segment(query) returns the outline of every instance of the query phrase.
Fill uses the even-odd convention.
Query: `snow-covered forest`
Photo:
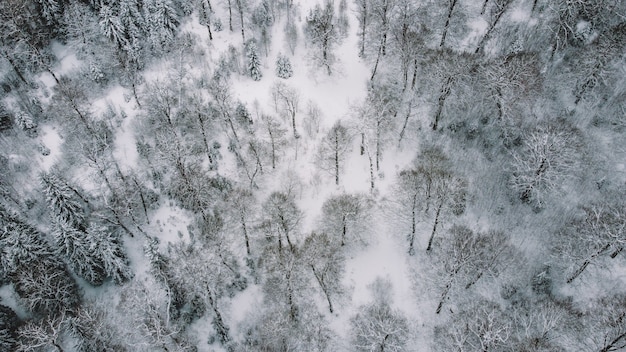
[[[0,351],[546,351],[610,352],[626,348],[626,1],[616,0],[0,0]]]

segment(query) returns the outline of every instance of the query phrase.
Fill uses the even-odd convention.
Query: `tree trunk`
[[[417,194],[416,192],[413,196],[412,207],[412,230],[410,235],[409,246],[409,255],[412,255],[411,256],[415,254],[414,246],[414,242],[416,234],[416,214],[417,198]]]
[[[275,169],[276,167],[276,152],[275,141],[271,132],[270,133],[271,146],[272,164],[272,169]]]
[[[431,236],[430,237],[426,251],[430,251],[432,247],[432,243],[435,236],[437,227],[438,225],[440,213],[444,203],[444,201],[443,196],[438,206],[436,213],[435,220]]]
[[[370,80],[371,81],[373,81],[377,71],[377,69],[382,52],[382,46],[379,48],[377,56]]]
[[[483,276],[483,272],[480,272],[474,279],[467,284],[466,283],[465,289],[469,289],[472,286]]]
[[[238,11],[240,16],[241,31],[243,43],[245,45],[246,40],[245,39],[245,28],[244,23],[243,10],[241,2],[241,0],[236,0],[237,2]]]
[[[376,156],[375,154],[376,160],[376,171],[379,171],[380,169],[381,148],[381,124],[382,124],[380,119],[381,118],[377,119],[376,134]]]
[[[610,256],[612,259],[616,257],[623,251],[623,247],[621,247],[617,248],[613,253],[612,252]]]
[[[289,312],[290,317],[292,322],[295,322],[297,318],[297,311],[298,311],[293,298],[293,292],[291,276],[292,274],[291,269],[289,269],[286,274],[287,290],[287,299],[289,307],[290,307]]]
[[[202,115],[199,113],[197,117],[200,124],[200,130],[202,135],[203,141],[208,159],[210,164],[213,164],[213,158],[211,154],[211,149],[209,145],[204,126],[204,121]]]
[[[227,0],[228,9],[229,21],[229,29],[232,33],[233,32],[232,19],[232,5],[231,0]]]
[[[386,334],[383,339],[380,346],[380,352],[384,352],[385,351],[386,343],[387,339],[389,338],[389,334]]]
[[[438,314],[440,313],[444,303],[447,298],[447,296],[452,285],[452,276],[446,285],[443,292],[442,291],[441,297],[436,310],[436,314]]]
[[[449,76],[443,86],[442,85],[441,93],[438,99],[438,106],[435,115],[435,117],[432,129],[436,132],[440,120],[445,102],[451,91],[451,85],[453,80],[453,76]]]
[[[347,231],[346,216],[347,215],[343,214],[342,219],[342,231],[341,246],[344,246],[345,244],[345,240]]]
[[[448,12],[442,36],[440,43],[440,48],[443,48],[446,38],[450,22],[452,15],[452,13],[457,2],[457,0],[450,0],[450,5],[448,9]]]
[[[324,293],[328,303],[329,307],[329,312],[333,314],[334,310],[330,296],[327,285],[324,282],[323,278],[318,272],[315,268],[314,265],[311,265],[312,270],[321,288]]]
[[[133,78],[132,88],[133,94],[136,101],[138,107],[140,108],[142,107],[138,97],[136,86],[134,79]]]
[[[370,175],[370,192],[373,192],[375,187],[374,168],[373,161],[370,153],[368,148],[367,152],[369,161]]]
[[[531,11],[531,14],[534,13],[535,10],[538,2],[538,0],[534,0],[533,3]]]
[[[411,86],[412,91],[415,88],[417,76],[418,68],[418,61],[416,57],[413,62],[414,69],[413,74]]]
[[[483,15],[485,13],[489,0],[484,0],[484,2],[481,9],[481,13],[479,14]]]
[[[247,228],[243,211],[241,212],[240,213],[240,219],[243,231],[246,248],[247,255],[250,256],[251,254],[250,246],[249,242],[249,238]]]
[[[626,338],[626,332],[624,332],[618,336],[600,350],[600,352],[603,352],[616,351],[622,348],[614,346],[620,342],[620,340],[621,340]]]
[[[213,38],[212,31],[210,27],[210,22],[208,22],[206,26],[208,31],[209,36],[209,40],[211,40],[212,42]]]
[[[482,50],[484,45],[488,39],[489,39],[492,32],[497,25],[502,16],[506,11],[509,4],[510,4],[510,0],[509,2],[502,6],[505,6],[497,12],[494,22],[490,26],[487,31],[486,33],[481,40],[475,51],[475,54],[477,54]]]
[[[146,221],[149,225],[150,223],[149,217],[147,211],[147,207],[144,195],[141,187],[136,179],[136,178],[133,177],[133,181],[136,186],[138,191],[139,191],[141,203],[142,203],[142,206],[146,220]]]
[[[409,119],[411,114],[412,106],[412,99],[409,103],[409,104],[407,112],[403,126],[400,133],[398,144],[400,144],[402,140],[405,133],[406,128],[408,124]]]
[[[335,177],[336,185],[339,185],[339,139],[338,132],[339,131],[335,130],[335,153],[334,157],[335,167]]]
[[[360,155],[364,155],[365,149],[365,133],[362,132],[361,135],[361,140],[360,151]]]
[[[263,169],[260,157],[254,144],[251,140],[249,143],[249,147],[252,152],[253,156],[254,155],[259,171],[263,174]]]
[[[212,292],[208,284],[206,284],[207,292],[207,296],[211,307],[214,313],[214,326],[216,330],[219,339],[222,345],[226,345],[230,342],[229,329],[225,324],[214,300]]]
[[[291,251],[294,252],[295,250],[295,248],[292,243],[289,236],[289,229],[285,219],[283,215],[282,214],[278,217],[280,218],[282,230],[283,230],[289,246]]]
[[[359,57],[365,57],[365,42],[367,23],[367,1],[363,0],[361,9],[362,11],[361,16],[362,14],[361,29],[361,45],[359,55]]]

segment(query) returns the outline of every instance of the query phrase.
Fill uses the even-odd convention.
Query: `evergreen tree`
[[[63,12],[63,2],[56,0],[36,0],[39,6],[39,10],[41,15],[49,26],[53,27],[58,24]]]
[[[91,242],[88,234],[73,227],[69,224],[63,221],[56,221],[53,235],[57,244],[59,253],[62,257],[66,258],[70,266],[77,275],[84,279],[92,285],[97,286],[101,285],[105,279],[104,264],[93,251],[98,249]]]
[[[144,4],[145,17],[147,26],[147,31],[150,35],[149,39],[152,45],[153,49],[162,50],[171,44],[174,38],[174,33],[176,30],[179,23],[177,14],[170,0],[146,0]]]
[[[88,228],[87,232],[90,243],[90,248],[96,258],[100,260],[105,275],[113,280],[117,284],[121,284],[131,279],[133,274],[129,266],[129,261],[125,252],[122,240],[118,234],[103,227],[93,225]]]
[[[258,55],[257,47],[254,41],[250,41],[247,46],[246,54],[248,61],[248,73],[254,81],[258,81],[262,78],[261,65]]]
[[[20,267],[27,267],[41,258],[47,258],[48,261],[56,261],[57,265],[61,264],[54,255],[53,249],[46,241],[42,234],[33,227],[26,223],[15,214],[0,205],[0,278],[7,276],[12,276],[17,272]]]
[[[44,190],[48,207],[55,219],[78,229],[85,229],[85,211],[79,199],[79,193],[68,185],[61,177],[53,173],[42,173],[40,176],[40,182]]]
[[[114,13],[114,9],[110,6],[106,5],[103,5],[100,10],[100,22],[99,22],[101,30],[104,35],[115,43],[118,48],[122,48],[128,44],[128,42],[124,35],[124,32],[122,24],[118,16]]]
[[[19,323],[18,318],[14,311],[10,308],[4,305],[0,305],[0,351],[11,351],[14,349],[16,342],[16,331]]]
[[[139,9],[139,5],[137,0],[119,0],[119,11],[118,16],[121,25],[124,31],[125,36],[128,41],[129,45],[143,38],[146,24],[142,14]]]
[[[276,75],[280,78],[286,79],[290,78],[293,74],[293,72],[291,64],[289,58],[281,54],[279,54],[279,55],[276,62]]]
[[[69,274],[63,262],[58,259],[49,243],[45,239],[43,235],[33,227],[25,222],[17,215],[0,205],[0,281],[8,280],[13,283],[15,291],[19,296],[24,306],[36,315],[42,316],[59,313],[75,307],[79,301],[79,289]]]

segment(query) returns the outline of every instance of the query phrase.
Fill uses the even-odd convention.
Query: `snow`
[[[138,162],[138,152],[136,146],[135,131],[132,124],[138,112],[135,100],[131,96],[131,92],[118,84],[108,90],[105,94],[104,97],[93,102],[91,108],[92,113],[97,116],[104,114],[110,109],[114,111],[118,120],[116,126],[114,148],[113,154],[123,171],[129,171],[134,169]]]
[[[459,45],[459,47],[465,50],[474,50],[476,46],[481,39],[486,33],[489,26],[489,24],[485,19],[481,17],[476,17],[478,18],[473,18],[468,21],[467,25],[469,32]]]
[[[57,65],[53,66],[53,71],[58,75],[63,75],[68,74],[78,69],[82,66],[82,62],[80,62],[74,53],[66,46],[55,40],[51,45],[52,52],[53,52],[57,59]]]
[[[192,216],[186,211],[177,206],[173,205],[173,201],[163,201],[163,204],[151,214],[151,225],[148,232],[160,239],[160,249],[165,250],[169,243],[175,243],[182,240],[188,242],[190,241],[189,233],[187,228],[190,224]]]
[[[11,308],[16,314],[20,319],[25,319],[29,317],[29,314],[25,308],[21,306],[18,302],[18,295],[14,292],[12,283],[8,285],[4,285],[0,286],[0,304]]]
[[[515,23],[519,23],[528,22],[531,18],[532,12],[531,14],[530,8],[524,8],[523,6],[519,6],[512,9],[509,16],[510,20]]]
[[[46,156],[40,156],[41,160],[40,165],[44,171],[49,171],[52,166],[60,159],[61,155],[61,145],[63,141],[57,130],[56,126],[46,124],[39,127],[41,143],[50,150],[50,154]]]
[[[304,211],[305,215],[300,224],[300,233],[307,234],[316,229],[321,221],[320,215],[323,202],[330,197],[345,192],[369,195],[370,191],[369,161],[366,156],[359,155],[360,138],[355,138],[341,177],[340,185],[336,186],[332,175],[320,171],[313,162],[318,142],[339,118],[345,121],[353,117],[355,109],[366,98],[366,89],[371,70],[358,56],[357,44],[358,40],[356,24],[351,16],[349,34],[335,50],[337,61],[333,68],[333,76],[328,76],[324,70],[314,69],[305,48],[298,46],[294,55],[279,44],[284,43],[284,18],[273,26],[272,44],[268,57],[260,50],[263,78],[259,81],[253,81],[250,77],[233,75],[231,82],[234,99],[244,102],[253,115],[275,112],[271,98],[271,87],[279,81],[300,92],[299,112],[296,117],[297,129],[303,136],[297,141],[289,134],[292,146],[288,148],[279,169],[259,178],[258,182],[263,185],[256,196],[262,201],[274,190],[294,190],[298,206]],[[348,338],[349,320],[359,306],[369,303],[372,299],[368,286],[378,277],[390,279],[393,289],[393,306],[414,320],[418,312],[412,291],[412,282],[407,264],[405,252],[394,233],[390,229],[379,226],[368,236],[364,235],[364,239],[370,245],[353,249],[352,255],[347,260],[344,280],[349,288],[344,304],[337,314],[330,316],[331,326],[341,337]],[[403,150],[391,145],[383,154],[381,168],[385,173],[376,174],[377,196],[387,193],[388,186],[393,183],[395,173],[406,166],[413,158],[415,150],[409,141]],[[209,42],[206,27],[199,25],[194,18],[183,26],[183,30],[188,31],[201,38],[200,43],[209,43],[206,50],[214,60],[227,50],[229,42],[241,48],[240,33],[214,32],[214,40]],[[262,295],[260,287],[253,285],[233,298],[230,304],[230,325],[233,333],[237,334],[237,328],[255,308],[261,305]],[[157,235],[165,241],[179,240],[175,234],[183,228],[183,218],[179,212],[174,219],[170,218],[173,208],[162,206],[153,217],[160,218],[164,231]],[[302,127],[307,101],[317,104],[321,111],[320,133],[312,138],[305,134]],[[290,57],[294,73],[291,78],[284,80],[275,76],[275,62],[280,53]],[[220,174],[237,174],[231,168],[233,164],[226,159],[221,161]],[[146,74],[148,82],[163,74],[155,68]],[[475,25],[476,37],[485,31],[487,25],[484,21]],[[316,2],[305,2],[301,11],[306,14]],[[298,156],[296,160],[293,143],[298,143]],[[209,324],[204,320],[196,324]],[[303,33],[299,33],[301,44]],[[223,149],[222,154],[230,154]]]

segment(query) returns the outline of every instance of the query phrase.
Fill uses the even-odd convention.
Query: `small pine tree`
[[[261,66],[256,45],[252,40],[247,46],[247,50],[246,55],[248,59],[248,73],[254,81],[259,81],[262,77]]]
[[[235,115],[240,123],[245,126],[246,125],[252,125],[253,123],[252,117],[251,117],[250,113],[246,107],[242,102],[238,102],[235,113]]]
[[[293,74],[293,72],[291,64],[289,58],[281,54],[279,54],[279,55],[276,62],[276,75],[280,78],[286,79],[290,78]]]
[[[25,131],[29,131],[37,127],[37,124],[33,119],[31,115],[23,111],[18,111],[15,115],[15,119],[17,124],[20,128],[21,129]]]

